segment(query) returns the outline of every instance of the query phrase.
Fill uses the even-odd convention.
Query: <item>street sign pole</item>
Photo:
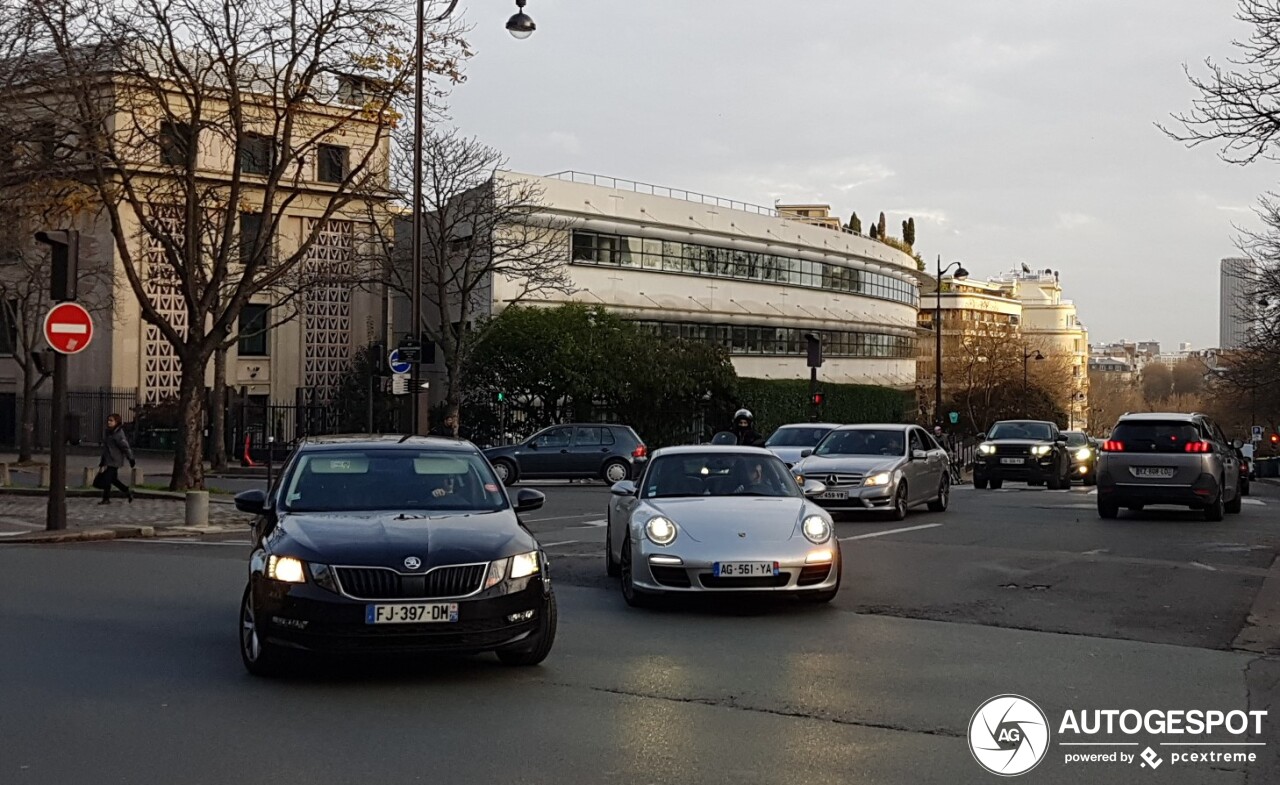
[[[92,337],[92,325],[87,312],[83,312],[84,321],[45,320],[45,338],[54,349],[50,465],[50,482],[46,526],[47,530],[57,531],[66,529],[66,426],[68,354],[82,351]],[[50,299],[56,303],[74,301],[77,296],[79,244],[79,232],[74,230],[35,233],[36,242],[49,246],[52,262],[50,273]],[[49,316],[61,309],[56,305]],[[78,309],[78,306],[63,306]]]
[[[66,526],[66,439],[65,427],[67,395],[68,356],[61,352],[55,352],[52,388],[52,404],[50,485],[47,514],[47,530],[53,531],[64,530]]]

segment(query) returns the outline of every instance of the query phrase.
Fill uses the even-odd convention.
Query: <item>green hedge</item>
[[[819,417],[822,421],[835,423],[904,422],[908,412],[912,412],[912,396],[911,392],[870,385],[820,383],[818,388],[825,396]],[[809,380],[766,380],[740,377],[737,382],[738,398],[742,406],[751,410],[756,419],[756,430],[766,435],[783,424],[810,421]]]

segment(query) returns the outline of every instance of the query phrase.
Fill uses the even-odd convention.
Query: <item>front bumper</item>
[[[270,643],[296,650],[333,654],[365,652],[408,653],[450,652],[473,653],[493,650],[520,643],[536,630],[548,601],[550,587],[541,574],[496,586],[467,599],[365,601],[348,598],[313,584],[286,584],[253,574],[251,588],[260,634]],[[414,624],[366,624],[366,606],[373,604],[412,604],[416,603],[458,603],[458,621]],[[508,615],[534,610],[533,618],[510,623]]]
[[[632,566],[633,581],[637,588],[652,592],[718,593],[744,592],[793,593],[836,588],[840,577],[840,558],[839,542],[833,537],[823,545],[813,545],[806,540],[803,553],[796,553],[800,546],[793,542],[761,543],[745,547],[727,546],[713,559],[696,556],[686,550],[682,553],[679,545],[661,549],[648,543],[632,543],[633,553],[638,554]],[[778,562],[778,575],[744,578],[715,577],[712,566],[716,562]],[[823,550],[830,551],[831,559],[806,565],[805,556]],[[677,558],[682,561],[679,565],[655,562],[655,556],[658,560]],[[698,549],[712,547],[699,542]],[[778,555],[783,550],[790,556]]]
[[[811,498],[810,501],[827,510],[847,512],[890,510],[897,486],[896,481],[888,485],[874,486],[840,487],[831,490],[846,493],[846,499],[817,498]]]
[[[1047,481],[1054,473],[1054,456],[1050,454],[1045,456],[1006,456],[994,455],[977,457],[974,466],[974,479],[979,481],[1002,480],[1036,482]],[[1016,464],[1002,463],[1005,459],[1021,458],[1024,463]]]

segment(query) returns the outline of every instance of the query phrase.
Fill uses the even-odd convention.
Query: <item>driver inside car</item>
[[[774,489],[765,479],[763,465],[760,461],[754,461],[747,463],[739,463],[739,476],[743,478],[741,483],[733,493],[774,494]]]

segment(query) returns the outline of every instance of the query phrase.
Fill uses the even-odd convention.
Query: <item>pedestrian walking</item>
[[[136,466],[135,458],[122,426],[120,415],[113,413],[107,418],[99,474],[94,484],[103,491],[103,497],[99,504],[105,505],[110,503],[111,490],[113,486],[121,491],[130,503],[134,502],[132,490],[119,479],[119,472],[126,460],[131,468]]]

